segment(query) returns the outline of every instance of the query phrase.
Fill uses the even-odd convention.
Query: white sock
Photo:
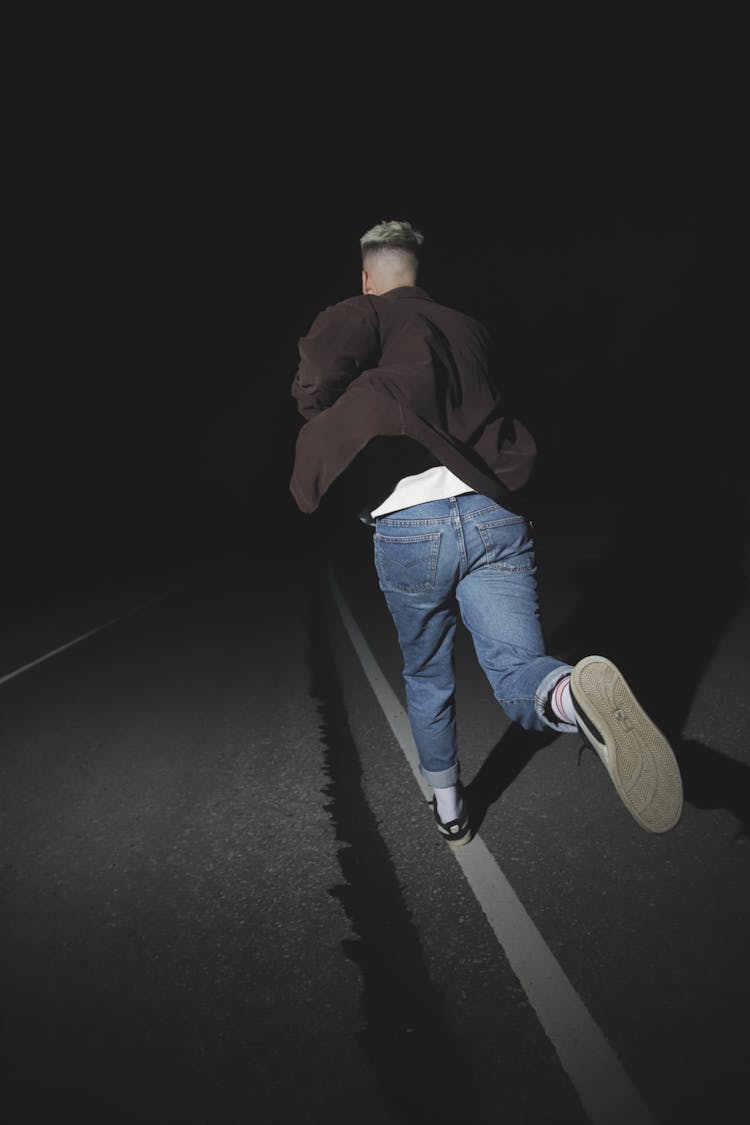
[[[562,721],[573,724],[576,720],[570,688],[570,674],[564,676],[558,681],[550,695],[550,706],[556,717]]]
[[[443,787],[434,789],[438,814],[442,823],[445,824],[451,821],[458,819],[462,811],[463,806],[463,802],[458,792],[458,785]]]

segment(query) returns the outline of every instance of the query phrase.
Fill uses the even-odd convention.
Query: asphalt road
[[[750,1112],[747,1077],[750,923],[750,621],[747,540],[724,545],[721,576],[707,595],[704,556],[692,553],[666,575],[636,568],[627,515],[582,510],[550,513],[538,525],[542,605],[550,650],[569,658],[600,650],[617,660],[677,749],[687,796],[680,825],[663,837],[642,832],[623,809],[598,761],[575,737],[528,736],[509,724],[494,701],[463,633],[456,649],[462,770],[479,828],[478,840],[455,854],[439,838],[407,753],[398,647],[370,566],[368,530],[360,525],[319,533],[295,521],[280,551],[251,538],[226,553],[95,587],[68,589],[11,622],[0,643],[3,904],[2,908],[3,1114],[6,1125],[121,1125],[296,1125],[355,1121],[375,1125],[456,1119],[483,1125],[744,1122]]]

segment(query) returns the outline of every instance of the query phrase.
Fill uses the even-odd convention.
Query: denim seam
[[[489,561],[485,564],[488,569],[495,570],[499,570],[514,574],[536,573],[536,566],[518,567],[506,564],[507,563],[489,562]]]
[[[439,517],[424,519],[394,520],[387,517],[383,517],[379,522],[379,527],[382,522],[387,521],[387,526],[396,527],[400,527],[404,526],[411,527],[428,526],[440,524],[447,524],[451,522],[450,517]]]
[[[522,516],[513,516],[493,521],[477,524],[477,529],[481,531],[488,528],[503,527],[517,523],[526,523],[527,521]]]

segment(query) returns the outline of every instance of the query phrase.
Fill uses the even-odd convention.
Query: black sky
[[[83,542],[105,567],[129,534],[136,557],[153,543],[176,547],[249,515],[260,494],[283,502],[297,422],[288,392],[296,360],[296,342],[320,307],[358,291],[358,238],[365,228],[385,218],[410,218],[427,236],[421,282],[434,296],[482,316],[498,335],[523,403],[558,462],[575,478],[593,450],[627,476],[621,459],[638,447],[637,479],[651,453],[673,473],[675,458],[692,457],[698,440],[685,430],[708,420],[694,390],[712,361],[711,392],[723,395],[730,382],[714,325],[722,310],[716,289],[732,292],[723,254],[728,213],[716,213],[717,189],[731,107],[715,95],[685,49],[667,60],[653,36],[636,56],[603,36],[596,51],[558,49],[554,36],[488,43],[484,28],[410,42],[411,52],[363,49],[375,30],[364,24],[348,42],[306,41],[307,29],[238,28],[192,23],[100,28],[96,47],[57,55],[47,79],[27,86],[28,121],[17,179],[27,215],[19,317],[26,345],[11,388],[9,459],[15,486],[8,506],[18,570],[33,556],[49,574]],[[731,406],[719,400],[713,430],[698,443],[715,442],[717,426],[734,433]],[[733,436],[726,437],[720,475],[734,469]],[[595,421],[602,408],[611,412],[606,443]]]

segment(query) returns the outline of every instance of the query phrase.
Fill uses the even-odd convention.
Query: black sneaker
[[[642,709],[622,674],[612,662],[602,656],[589,656],[578,662],[571,672],[571,691],[580,734],[597,754],[607,769],[616,791],[627,809],[640,826],[649,832],[662,833],[674,827],[680,818],[683,805],[682,779],[674,753],[664,736]]]
[[[467,844],[471,839],[471,830],[466,799],[465,798],[463,788],[459,781],[458,786],[458,792],[461,799],[462,811],[459,818],[445,823],[441,821],[438,813],[436,796],[433,796],[432,803],[433,812],[436,824],[441,835],[450,845],[457,846]]]

